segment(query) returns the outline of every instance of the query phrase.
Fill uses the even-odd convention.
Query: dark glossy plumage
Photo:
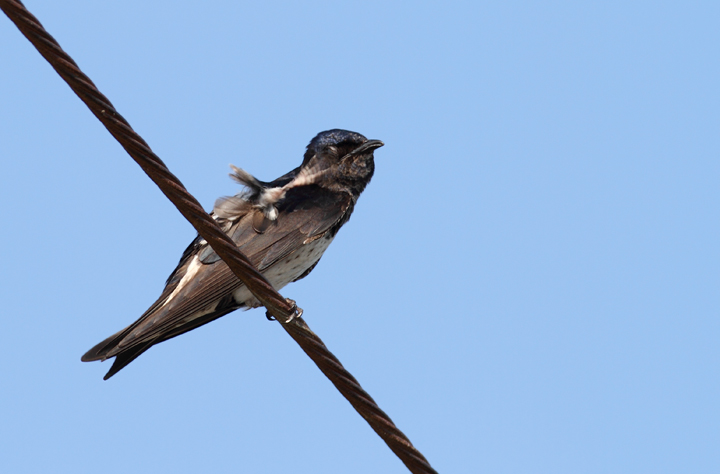
[[[247,187],[240,195],[218,199],[212,214],[219,224],[231,237],[240,249],[277,289],[310,273],[341,226],[349,219],[358,197],[370,180],[374,171],[373,152],[382,142],[367,139],[359,134],[342,130],[331,130],[318,134],[308,145],[302,165],[272,182],[262,182],[236,167],[231,177]],[[152,346],[200,326],[242,307],[255,307],[260,305],[202,238],[197,237],[184,252],[176,269],[172,272],[160,297],[137,321],[93,347],[82,358],[83,362],[116,358],[105,379],[109,378]]]

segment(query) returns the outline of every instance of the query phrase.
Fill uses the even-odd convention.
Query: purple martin
[[[277,290],[308,275],[314,268],[342,225],[348,221],[359,197],[374,174],[374,150],[384,145],[380,140],[369,140],[359,133],[335,129],[319,133],[308,145],[300,166],[271,182],[260,181],[245,171],[232,166],[231,178],[246,187],[239,195],[217,199],[211,215],[254,265]],[[161,295],[137,321],[96,345],[80,358],[84,362],[116,358],[104,379],[108,379],[152,346],[199,327],[240,308],[255,308],[261,306],[259,302],[199,235],[184,252],[177,267],[171,274]]]

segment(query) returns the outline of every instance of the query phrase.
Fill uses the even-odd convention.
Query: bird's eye
[[[332,145],[328,145],[325,149],[325,153],[329,155],[337,158],[338,156],[338,148]]]

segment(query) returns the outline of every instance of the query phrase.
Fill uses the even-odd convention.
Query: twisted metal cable
[[[34,46],[145,172],[254,295],[281,324],[284,328],[388,446],[414,474],[431,474],[436,472],[424,457],[412,444],[338,360],[298,314],[297,307],[290,301],[283,298],[255,268],[229,237],[204,210],[197,200],[188,192],[178,178],[173,175],[158,156],[153,153],[149,146],[134,130],[70,57],[19,0],[0,0],[0,7]]]

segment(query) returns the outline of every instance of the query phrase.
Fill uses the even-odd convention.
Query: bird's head
[[[335,129],[322,132],[312,139],[307,148],[301,168],[313,174],[321,171],[323,175],[322,186],[337,189],[342,187],[349,188],[356,196],[360,194],[372,177],[374,170],[374,150],[385,145],[381,140],[369,140],[361,134],[341,129]]]

